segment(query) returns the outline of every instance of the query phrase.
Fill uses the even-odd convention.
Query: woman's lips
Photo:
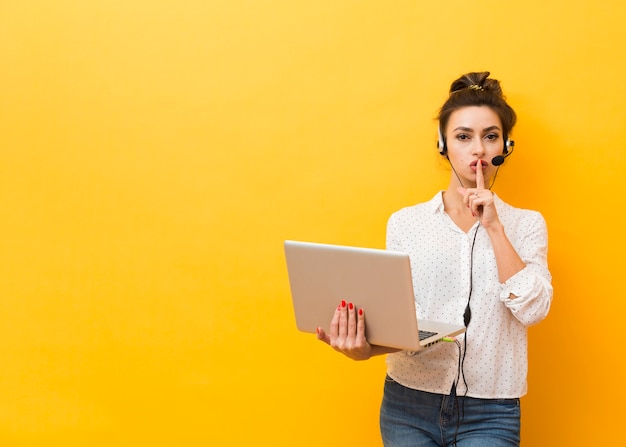
[[[470,165],[471,169],[475,171],[478,163],[478,160],[474,160]],[[479,160],[481,161],[481,165],[483,170],[487,168],[488,164],[485,160]]]

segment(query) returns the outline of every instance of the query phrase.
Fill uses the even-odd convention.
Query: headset
[[[468,298],[463,315],[463,321],[466,328],[469,326],[472,317],[471,308],[471,301],[473,289],[473,274],[474,247],[480,226],[479,222],[472,239],[471,245],[470,264],[470,281]],[[459,352],[457,379],[454,385],[455,389],[461,379],[465,386],[465,397],[469,389],[466,380],[464,372],[464,367],[465,355],[467,351],[467,332],[464,339],[464,347],[462,350],[460,342],[456,341]],[[494,166],[498,167],[503,164],[505,160],[514,151],[515,142],[505,134],[504,137],[504,144],[502,150],[502,154],[492,158],[491,162]],[[447,145],[440,125],[438,127],[438,133],[437,148],[440,155],[444,156],[450,161],[447,155]],[[456,445],[457,434],[460,426],[460,421],[461,413],[464,413],[465,399],[461,404],[462,408],[457,415],[457,424],[454,436],[453,445]],[[459,180],[460,185],[463,184],[451,163],[451,168]],[[491,184],[489,187],[490,190],[495,180],[495,174]]]
[[[509,136],[505,136],[505,143],[503,147],[503,155],[499,155],[493,158],[490,162],[495,166],[499,166],[503,164],[505,160],[514,150],[515,142],[507,137]],[[437,147],[441,156],[447,155],[447,145],[440,127],[438,129],[438,136]]]
[[[472,318],[471,305],[471,301],[473,289],[473,276],[474,248],[480,226],[480,221],[474,233],[471,244],[470,257],[470,278],[469,291],[466,306],[463,315],[463,321],[466,328],[469,326]],[[464,367],[465,355],[467,351],[467,332],[464,339],[464,347],[461,349],[461,344],[457,341],[457,345],[459,352],[457,379],[454,385],[455,389],[461,379],[465,386],[465,396],[469,390],[464,371]],[[504,143],[502,151],[502,155],[498,155],[492,158],[491,162],[494,166],[498,167],[503,164],[506,158],[513,152],[515,143],[507,137],[509,136],[504,134]],[[450,161],[447,155],[447,145],[440,126],[438,126],[438,136],[437,147],[440,155],[445,156]],[[460,419],[464,411],[465,399],[461,404],[461,409],[457,416],[457,424],[454,436],[453,445],[456,445],[457,434],[460,426]],[[461,180],[456,172],[452,163],[450,163],[452,170],[459,180],[459,182],[462,186]],[[495,175],[489,188],[493,186],[495,179]]]

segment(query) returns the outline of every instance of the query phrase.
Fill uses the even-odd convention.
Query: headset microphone
[[[503,164],[505,160],[505,156],[500,155],[495,157],[491,161],[494,166],[499,166]]]
[[[499,166],[503,164],[505,160],[505,158],[509,156],[513,151],[514,147],[515,144],[513,140],[507,140],[505,147],[504,154],[505,155],[499,155],[495,157],[491,160],[491,163],[495,166]]]

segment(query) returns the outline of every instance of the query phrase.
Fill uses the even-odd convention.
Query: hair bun
[[[489,78],[490,72],[486,71],[484,72],[473,72],[465,74],[456,80],[451,84],[450,90],[450,94],[452,94],[467,89],[478,91],[483,91],[490,92],[498,96],[502,97],[503,93],[498,80]]]

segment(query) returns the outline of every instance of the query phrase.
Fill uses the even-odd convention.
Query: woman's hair
[[[506,101],[498,80],[489,78],[490,72],[474,72],[463,75],[451,84],[449,97],[440,110],[438,116],[440,132],[445,136],[445,131],[451,114],[456,110],[463,107],[472,106],[486,106],[491,108],[500,118],[503,129],[502,129],[505,139],[508,138],[516,122],[516,114]]]

